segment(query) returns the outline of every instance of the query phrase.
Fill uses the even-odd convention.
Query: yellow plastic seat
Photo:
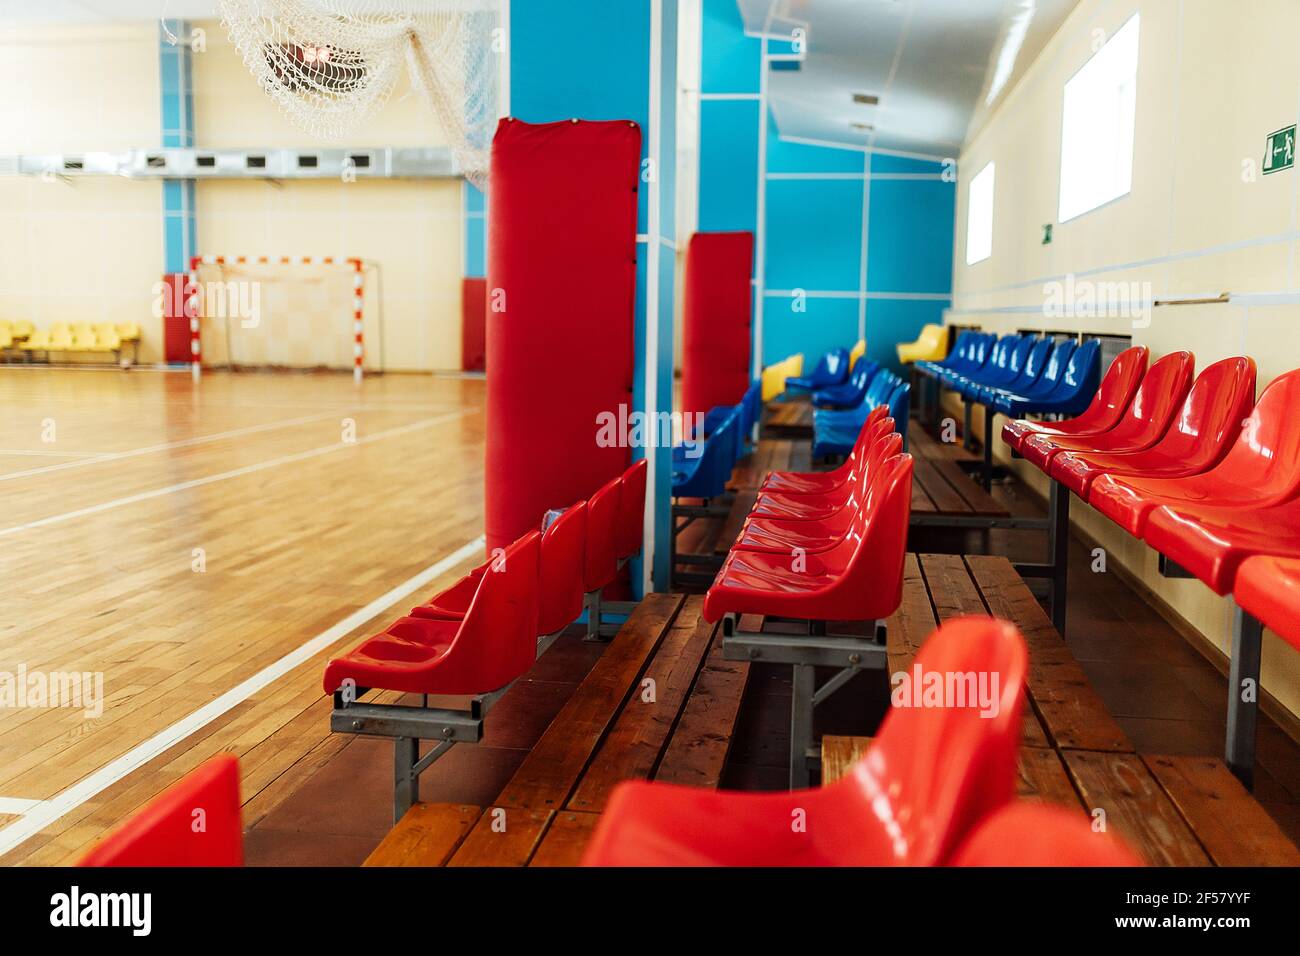
[[[28,320],[16,320],[12,323],[13,327],[13,336],[16,340],[25,339],[32,335],[35,331],[33,323]]]
[[[850,352],[848,366],[851,375],[852,370],[856,364],[857,360],[865,355],[867,344],[865,338],[859,340],[853,347]]]
[[[785,392],[785,380],[789,377],[796,377],[802,374],[804,357],[800,352],[764,369],[762,373],[762,399],[765,403]]]
[[[26,338],[22,344],[22,348],[32,351],[45,350],[49,349],[49,333],[45,330],[33,330]]]
[[[83,327],[79,325],[71,331],[71,348],[76,351],[100,351],[97,338],[92,328],[87,325]]]
[[[948,334],[945,326],[937,324],[925,324],[917,340],[907,343],[899,343],[896,348],[900,362],[907,364],[919,361],[938,361],[946,358],[948,347]]]
[[[11,348],[14,343],[11,328],[7,322],[0,325],[0,350]]]
[[[96,325],[94,332],[96,343],[95,351],[112,352],[119,350],[122,345],[121,337],[112,324]]]
[[[47,342],[44,348],[48,350],[68,351],[74,349],[72,332],[67,323],[56,323],[49,329]]]
[[[141,333],[138,323],[134,322],[124,322],[116,324],[116,331],[121,341],[134,341],[140,339]]]

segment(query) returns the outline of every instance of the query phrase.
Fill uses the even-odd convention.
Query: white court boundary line
[[[131,449],[119,452],[87,452],[79,453],[47,452],[43,454],[81,454],[86,457],[76,461],[38,467],[10,473],[0,474],[0,482],[110,461],[115,461],[163,451],[195,446],[211,442],[294,426],[336,417],[334,411],[314,415],[244,427],[221,432]],[[42,454],[42,452],[14,452],[18,454]]]
[[[24,816],[0,830],[0,856],[7,853],[141,767],[313,657],[394,604],[481,551],[485,544],[485,536],[479,536],[314,637],[198,710],[161,731],[52,798],[40,801],[26,810]]]
[[[316,457],[332,452],[356,447],[360,445],[430,427],[471,414],[473,410],[464,410],[422,420],[362,437],[351,443],[337,442],[300,452],[256,463],[239,468],[139,493],[39,519],[22,524],[0,528],[0,537],[61,523],[77,518],[100,513],[120,507],[233,478]]]
[[[28,812],[42,801],[32,799],[12,798],[0,797],[0,814],[7,815],[22,815]]]

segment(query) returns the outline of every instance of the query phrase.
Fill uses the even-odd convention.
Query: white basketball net
[[[499,56],[504,55],[499,26],[498,0],[218,0],[223,22],[253,76],[296,125],[319,138],[338,141],[348,135],[385,104],[405,66],[413,89],[424,99],[446,137],[464,175],[482,189],[486,188],[490,144],[497,120]]]

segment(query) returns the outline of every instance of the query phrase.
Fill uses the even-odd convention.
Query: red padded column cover
[[[487,548],[503,547],[540,522],[547,508],[564,507],[586,497],[628,467],[630,448],[597,446],[597,415],[632,403],[637,194],[641,145],[640,127],[630,121],[567,121],[537,125],[506,119],[500,122],[492,147],[489,209],[485,519]]]
[[[748,231],[693,234],[688,247],[685,269],[682,388],[682,409],[684,413],[705,412],[717,405],[739,403],[750,383],[751,285],[753,246],[753,234]]]
[[[468,371],[482,371],[485,366],[486,281],[484,278],[464,277],[462,289],[462,369]]]

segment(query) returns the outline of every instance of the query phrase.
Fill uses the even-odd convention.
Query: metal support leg
[[[964,412],[963,427],[963,448],[969,451],[973,449],[972,435],[973,403],[970,399],[963,399]]]
[[[1225,753],[1225,763],[1248,789],[1252,789],[1255,754],[1262,638],[1262,624],[1234,603],[1234,614],[1228,690],[1229,691]]]
[[[991,488],[992,473],[993,469],[992,454],[994,417],[993,409],[986,405],[983,426],[983,436],[981,482],[982,487],[985,492],[989,492]]]
[[[394,782],[394,823],[398,823],[418,798],[418,776],[415,769],[418,758],[419,739],[408,737],[397,737],[394,741]]]
[[[1052,481],[1049,496],[1048,560],[1051,571],[1051,613],[1053,626],[1063,637],[1065,632],[1068,576],[1070,491],[1058,482]]]
[[[584,640],[588,642],[604,642],[601,633],[602,597],[601,589],[587,593],[585,600],[588,618],[586,634]]]
[[[807,788],[812,783],[808,765],[808,752],[813,743],[813,721],[815,689],[815,666],[806,664],[795,664],[793,668],[790,768],[789,780],[791,789]]]

